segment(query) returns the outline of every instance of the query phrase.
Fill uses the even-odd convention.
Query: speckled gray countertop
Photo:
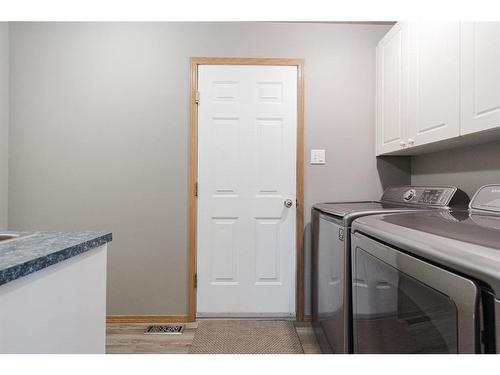
[[[112,234],[108,232],[96,232],[92,231],[72,232],[22,232],[2,231],[1,234],[17,234],[21,236],[17,239],[5,241],[0,241],[0,285],[4,284],[40,270],[103,245],[112,240]]]

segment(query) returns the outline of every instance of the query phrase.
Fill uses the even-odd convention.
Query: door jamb
[[[197,224],[197,129],[198,109],[197,103],[198,65],[266,65],[297,66],[297,128],[296,173],[296,303],[296,321],[304,321],[304,251],[303,247],[304,219],[304,95],[304,59],[272,58],[245,58],[223,57],[190,57],[189,83],[190,87],[189,122],[189,139],[188,210],[188,321],[195,321],[196,317],[196,246]]]

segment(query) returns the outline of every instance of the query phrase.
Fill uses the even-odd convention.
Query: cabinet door
[[[376,147],[378,155],[402,149],[408,135],[407,132],[405,113],[406,113],[407,77],[407,29],[406,24],[397,23],[379,43],[376,50],[376,84],[377,88],[376,97],[376,115],[377,143]]]
[[[417,23],[410,23],[409,28],[410,51],[409,62],[409,103],[410,137],[408,141],[410,146],[417,146],[459,136],[460,122],[460,24],[456,22],[450,22],[430,23],[421,22]]]
[[[467,134],[500,127],[500,22],[465,22],[461,24],[462,30],[461,76],[462,80],[461,97],[461,134]]]

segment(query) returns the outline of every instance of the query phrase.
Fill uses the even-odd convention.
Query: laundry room
[[[361,12],[281,16],[280,9],[262,16],[165,15],[165,10],[142,16],[140,4],[138,13],[99,13],[102,9],[79,13],[35,13],[35,9],[0,12],[0,360],[10,354],[86,354],[141,362],[154,357],[157,367],[183,353],[201,366],[212,358],[240,358],[258,367],[257,358],[354,362],[359,354],[500,354],[500,21],[470,14],[428,19],[401,12],[361,17]]]

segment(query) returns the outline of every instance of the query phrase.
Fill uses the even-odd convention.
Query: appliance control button
[[[406,191],[403,196],[403,199],[408,202],[412,200],[415,196],[416,195],[416,191],[415,189],[411,189],[407,191]]]

